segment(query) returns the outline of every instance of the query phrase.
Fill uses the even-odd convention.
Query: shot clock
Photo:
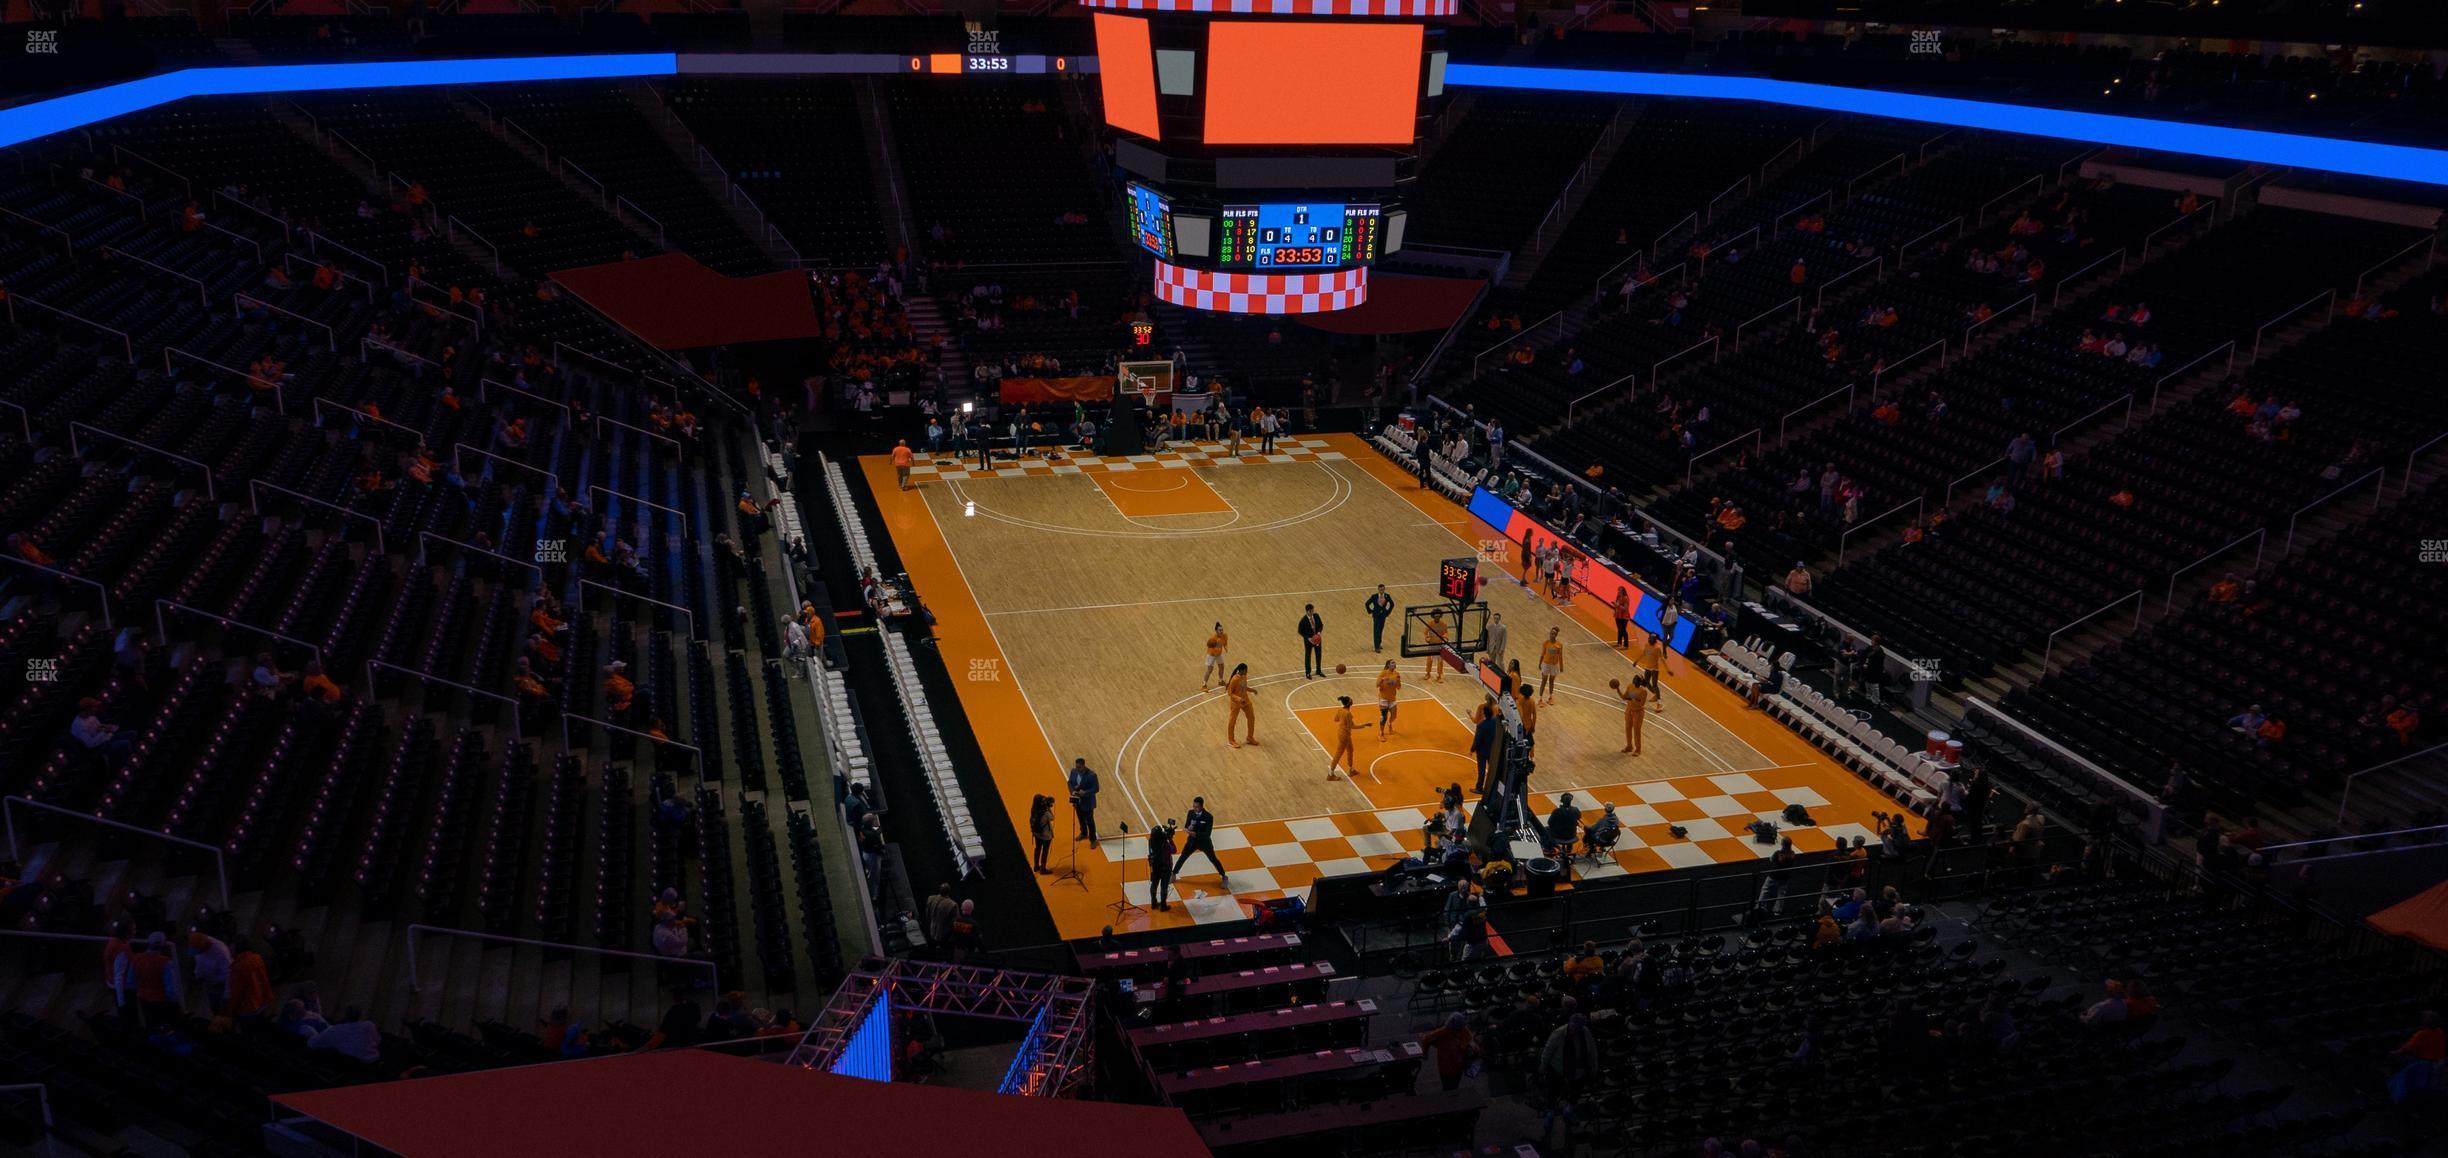
[[[1478,594],[1476,575],[1477,560],[1474,556],[1441,560],[1438,587],[1440,597],[1459,603],[1465,603],[1476,599]]]

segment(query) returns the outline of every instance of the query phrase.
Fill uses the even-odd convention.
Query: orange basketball
[[[1609,679],[1609,685],[1610,689],[1620,691],[1620,681],[1615,679]]]
[[[1344,675],[1347,669],[1345,664],[1338,663],[1334,670],[1337,675]]]

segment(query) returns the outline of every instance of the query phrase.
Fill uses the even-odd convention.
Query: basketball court
[[[1488,693],[1466,673],[1398,654],[1406,607],[1437,603],[1440,561],[1477,554],[1485,605],[1509,630],[1505,657],[1531,672],[1551,628],[1566,648],[1554,704],[1540,706],[1530,801],[1541,818],[1567,790],[1591,818],[1612,802],[1627,831],[1608,863],[1576,869],[1582,879],[1766,856],[1742,828],[1795,802],[1809,806],[1817,827],[1782,827],[1805,852],[1869,831],[1870,812],[1891,802],[1675,655],[1668,658],[1664,711],[1649,714],[1640,756],[1626,755],[1622,708],[1608,681],[1633,679],[1637,665],[1613,648],[1609,610],[1587,594],[1562,607],[1520,585],[1498,533],[1351,434],[1278,438],[1272,455],[1189,441],[1126,456],[1071,456],[978,468],[975,459],[920,458],[910,492],[897,491],[886,457],[861,460],[903,564],[937,618],[941,647],[1015,830],[1025,833],[1031,795],[1065,796],[1063,770],[1080,757],[1101,775],[1100,844],[1076,844],[1083,883],[1037,877],[1063,936],[1240,919],[1244,902],[1304,892],[1317,876],[1382,868],[1421,846],[1421,829],[1446,784],[1473,784],[1470,718]],[[1198,795],[1216,816],[1216,846],[1232,890],[1227,895],[1204,857],[1182,867],[1171,912],[1134,912],[1118,923],[1108,905],[1124,896],[1146,904],[1145,829],[1183,814]],[[1257,745],[1231,747],[1219,678],[1201,690],[1206,638],[1219,622],[1227,634],[1226,665],[1248,664]],[[1327,778],[1339,696],[1354,700],[1356,776]],[[1309,604],[1324,618],[1324,679],[1303,677],[1299,622]],[[1377,735],[1377,675],[1390,658],[1403,679],[1391,733]],[[1397,607],[1378,652],[1363,603],[1382,583]],[[1064,815],[1051,863],[1062,867],[1073,824]]]

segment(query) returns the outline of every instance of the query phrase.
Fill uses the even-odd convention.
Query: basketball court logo
[[[1001,661],[997,659],[981,659],[970,659],[967,679],[972,682],[995,682],[1001,678]]]

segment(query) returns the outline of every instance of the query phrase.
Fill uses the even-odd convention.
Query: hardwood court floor
[[[861,460],[905,567],[936,614],[942,655],[964,681],[960,696],[1016,830],[1023,831],[1032,794],[1063,796],[1062,770],[1080,756],[1101,774],[1100,845],[1077,850],[1088,888],[1039,878],[1063,936],[1094,935],[1122,890],[1145,902],[1144,843],[1114,836],[1120,820],[1136,834],[1206,797],[1232,893],[1224,895],[1204,858],[1184,868],[1177,892],[1210,894],[1167,913],[1132,914],[1118,929],[1238,919],[1240,902],[1305,890],[1316,875],[1381,867],[1419,843],[1418,831],[1441,786],[1473,779],[1464,721],[1485,693],[1457,672],[1426,681],[1421,660],[1400,661],[1404,684],[1392,736],[1376,737],[1375,671],[1396,652],[1400,615],[1388,623],[1387,652],[1375,652],[1362,602],[1382,582],[1399,606],[1431,602],[1438,560],[1480,552],[1497,534],[1349,434],[1278,440],[1276,455],[1233,458],[1211,444],[1184,444],[1116,461],[1087,457],[977,472],[974,461],[921,460],[910,492],[897,491],[887,459]],[[1743,839],[1742,825],[1795,801],[1810,805],[1820,827],[1788,830],[1807,852],[1862,831],[1886,799],[1676,656],[1670,660],[1666,711],[1649,716],[1641,756],[1625,755],[1620,707],[1606,684],[1636,671],[1612,646],[1608,613],[1587,596],[1560,608],[1511,581],[1498,554],[1481,565],[1487,603],[1511,628],[1508,655],[1534,671],[1538,643],[1554,628],[1567,649],[1555,704],[1541,708],[1534,799],[1542,814],[1566,790],[1588,811],[1616,802],[1630,834],[1601,875],[1752,858],[1768,851]],[[1204,638],[1219,621],[1231,637],[1226,662],[1250,665],[1258,745],[1234,749],[1226,743],[1224,697],[1200,689]],[[1360,778],[1327,780],[1331,711],[1342,694],[1354,698]],[[1302,678],[1297,622],[1309,602],[1325,617],[1327,679]]]

